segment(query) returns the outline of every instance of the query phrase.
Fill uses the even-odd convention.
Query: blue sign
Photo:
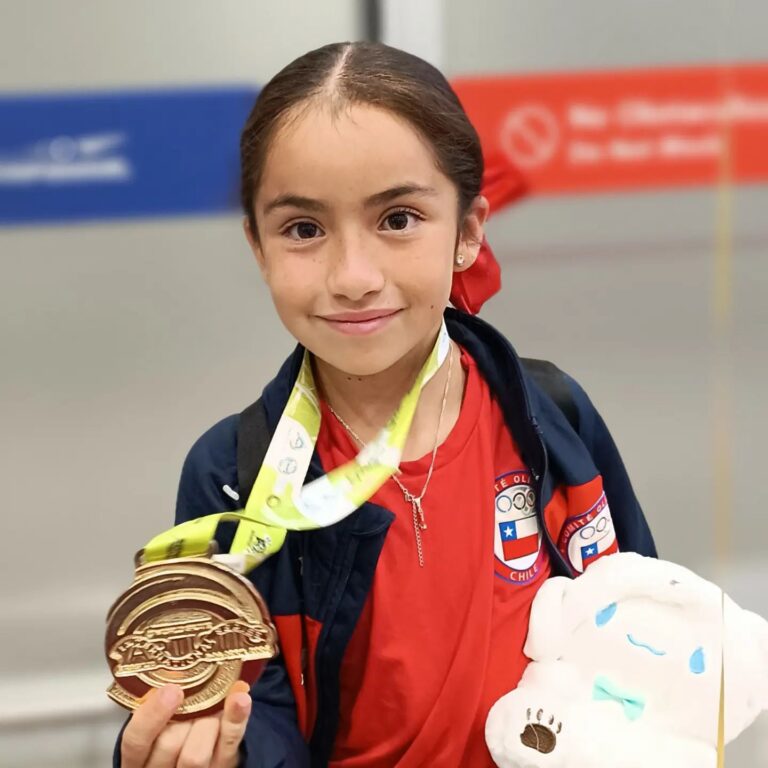
[[[214,213],[235,210],[239,207],[239,135],[259,91],[253,87],[139,91],[76,95],[62,94],[0,97],[0,224],[77,221],[135,217]]]

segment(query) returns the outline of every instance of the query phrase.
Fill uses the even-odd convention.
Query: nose
[[[327,280],[328,288],[335,297],[354,302],[381,291],[385,283],[385,277],[372,248],[366,244],[363,237],[347,236],[338,240],[332,252]]]

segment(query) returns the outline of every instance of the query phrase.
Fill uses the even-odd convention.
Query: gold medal
[[[112,606],[108,614],[105,646],[108,663],[115,681],[107,692],[114,701],[129,709],[135,709],[149,690],[171,682],[180,685],[184,692],[184,701],[174,719],[180,720],[212,713],[220,709],[231,685],[239,679],[252,683],[257,679],[268,660],[277,654],[277,636],[264,601],[249,580],[205,556],[153,562],[137,567],[133,582]]]

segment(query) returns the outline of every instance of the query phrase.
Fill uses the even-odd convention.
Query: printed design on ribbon
[[[542,545],[542,533],[536,510],[536,495],[531,480],[531,474],[527,469],[511,471],[498,477],[495,483],[494,550],[494,565],[496,574],[507,581],[514,583],[528,583],[536,577],[541,569],[545,555]]]
[[[593,562],[603,555],[619,552],[615,531],[606,496],[603,492],[596,503],[585,512],[567,519],[561,533],[558,548],[576,572],[581,573]]]

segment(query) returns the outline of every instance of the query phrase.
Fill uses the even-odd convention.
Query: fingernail
[[[230,689],[230,693],[237,693],[248,694],[250,691],[250,687],[245,681],[239,680],[232,685]]]
[[[183,698],[183,691],[178,685],[170,684],[159,689],[160,693],[160,700],[163,705],[168,706],[178,706]]]

